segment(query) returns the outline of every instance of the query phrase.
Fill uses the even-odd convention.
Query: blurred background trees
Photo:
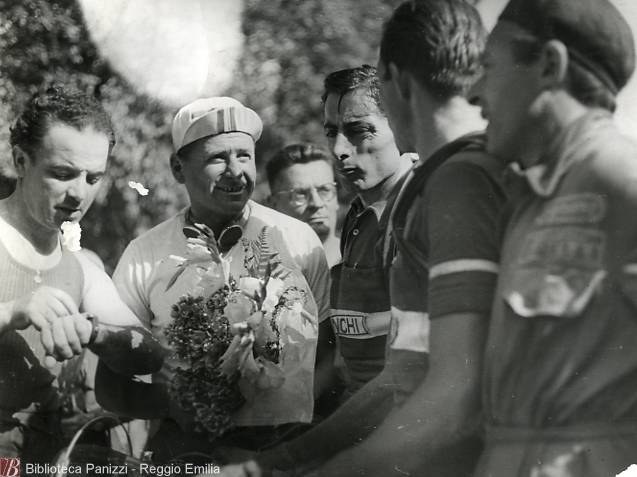
[[[31,94],[46,84],[55,82],[73,85],[98,96],[112,116],[118,140],[109,168],[109,174],[94,205],[82,222],[84,246],[96,251],[105,262],[108,270],[112,270],[125,246],[134,237],[174,213],[186,203],[185,191],[173,179],[168,166],[170,151],[170,122],[176,108],[140,93],[105,60],[92,42],[77,0],[0,0],[0,133],[0,174],[11,176],[11,152],[8,144],[9,126]],[[243,7],[242,24],[244,43],[230,86],[219,94],[235,96],[257,111],[264,119],[264,135],[257,148],[258,167],[278,148],[290,142],[311,141],[324,144],[320,98],[324,74],[337,69],[375,62],[382,22],[400,1],[394,0],[267,0],[246,0]],[[143,198],[127,185],[129,180],[139,181],[150,189],[150,194]],[[261,182],[255,198],[262,199],[267,193],[267,187]]]

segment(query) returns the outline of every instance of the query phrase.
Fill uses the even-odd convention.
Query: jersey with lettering
[[[395,184],[387,198],[366,207],[358,196],[353,202],[344,223],[341,239],[342,262],[331,269],[332,280],[330,297],[331,303],[331,321],[346,368],[348,393],[354,392],[377,375],[383,368],[385,363],[386,341],[390,323],[390,307],[387,271],[383,263],[384,234],[388,223],[390,210],[403,181],[404,177]]]
[[[574,123],[553,144],[546,156],[550,161],[526,171],[529,187],[525,200],[520,201],[510,221],[503,247],[501,269],[490,326],[485,364],[485,410],[488,426],[488,446],[478,476],[500,476],[553,475],[587,477],[618,474],[634,462],[637,445],[637,260],[637,146],[618,133],[608,113],[594,111]]]

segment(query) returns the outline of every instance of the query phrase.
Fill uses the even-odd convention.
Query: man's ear
[[[570,59],[567,47],[560,40],[550,40],[543,47],[540,59],[541,77],[542,85],[546,88],[554,88],[563,86],[566,81],[568,68]]]
[[[411,97],[411,84],[408,73],[404,71],[399,70],[397,66],[391,61],[387,66],[388,70],[394,88],[396,88],[400,98],[405,101],[409,101]]]
[[[15,145],[12,149],[13,163],[14,167],[19,178],[23,178],[26,173],[26,164],[31,160],[28,154],[19,146]]]
[[[177,153],[173,153],[170,157],[170,165],[172,173],[174,177],[178,183],[183,184],[185,180],[183,173],[183,167],[182,160]]]

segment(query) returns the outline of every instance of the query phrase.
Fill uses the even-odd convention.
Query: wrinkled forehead
[[[378,106],[367,89],[360,88],[346,93],[342,95],[335,93],[331,93],[327,96],[324,109],[325,121],[336,124],[340,122],[345,123],[355,121],[373,115],[379,115],[381,114]]]
[[[193,151],[198,151],[202,153],[211,154],[217,152],[235,153],[241,151],[254,152],[255,144],[253,139],[249,134],[240,132],[231,132],[205,137],[192,143],[195,147],[192,148]]]
[[[334,182],[335,179],[332,165],[323,160],[317,160],[304,163],[300,163],[294,164],[280,172],[275,182],[281,187],[290,188],[301,188],[322,185],[326,183]]]

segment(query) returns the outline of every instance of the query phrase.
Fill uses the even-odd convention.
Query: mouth
[[[345,168],[341,168],[339,172],[346,178],[351,181],[353,181],[359,179],[363,177],[363,172],[360,168],[356,167],[343,167]]]
[[[78,214],[82,213],[80,208],[63,206],[57,206],[56,209],[66,216],[70,216]]]
[[[217,183],[214,188],[223,192],[227,194],[238,194],[242,193],[247,189],[244,185],[240,183],[236,184],[231,184]]]

